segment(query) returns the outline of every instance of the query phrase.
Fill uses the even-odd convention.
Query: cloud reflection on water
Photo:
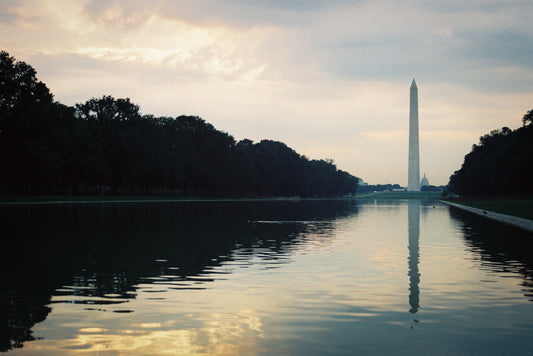
[[[112,354],[280,354],[352,354],[356,352],[390,353],[401,348],[408,353],[430,353],[439,344],[451,353],[468,353],[473,350],[499,352],[511,333],[527,349],[531,329],[530,304],[516,286],[529,272],[530,264],[513,248],[523,246],[517,242],[498,250],[498,233],[493,246],[484,221],[478,222],[449,213],[448,206],[431,207],[420,201],[361,202],[355,203],[302,202],[295,205],[208,205],[185,204],[179,208],[164,204],[160,206],[69,208],[63,212],[72,220],[58,227],[56,218],[46,210],[33,209],[29,213],[33,222],[21,230],[37,234],[48,231],[78,231],[79,242],[67,246],[87,247],[72,251],[68,257],[53,252],[55,248],[71,241],[64,238],[50,241],[51,247],[12,257],[0,264],[3,268],[24,258],[28,269],[9,278],[21,278],[37,271],[43,261],[49,262],[40,285],[30,279],[23,281],[31,287],[23,291],[20,280],[8,280],[6,284],[16,286],[7,293],[20,295],[42,292],[42,305],[53,309],[43,322],[23,324],[25,333],[45,339],[25,343],[21,353],[34,351],[63,354],[108,352]],[[496,229],[491,225],[488,229],[508,235],[513,230],[506,227]],[[56,266],[47,259],[56,256]],[[54,274],[67,268],[68,274]]]
[[[165,301],[172,292],[203,291],[214,282],[223,280],[237,268],[246,268],[253,264],[261,264],[264,269],[275,268],[290,261],[292,251],[311,241],[315,234],[320,241],[320,233],[331,228],[332,222],[339,217],[356,213],[355,203],[337,202],[296,205],[273,202],[245,203],[203,203],[180,204],[101,204],[11,207],[2,207],[2,225],[7,238],[0,268],[1,293],[11,302],[0,304],[1,351],[22,346],[25,341],[33,340],[32,329],[35,323],[44,321],[52,307],[55,313],[71,306],[80,313],[113,312],[121,314],[135,312],[130,303],[142,293],[146,301]],[[256,224],[260,221],[289,221],[277,224]]]
[[[26,351],[50,352],[56,354],[68,354],[76,352],[87,353],[101,352],[122,354],[126,353],[145,354],[184,354],[188,355],[211,354],[223,355],[236,354],[254,355],[256,347],[252,341],[263,336],[261,317],[255,311],[243,309],[232,315],[224,314],[211,314],[203,317],[206,321],[191,328],[180,328],[181,321],[175,320],[170,320],[163,323],[144,323],[131,325],[131,329],[109,330],[102,328],[81,328],[77,330],[77,334],[74,339],[41,341],[37,344],[29,343],[24,346]],[[194,320],[194,315],[188,316]]]

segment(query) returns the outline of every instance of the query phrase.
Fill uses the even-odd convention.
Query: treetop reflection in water
[[[513,275],[517,274],[523,276],[523,283],[522,281],[524,295],[533,302],[533,234],[509,227],[491,220],[485,219],[477,219],[475,215],[467,213],[452,207],[450,211],[452,218],[457,222],[463,234],[467,245],[478,260],[481,268],[487,270],[505,274]]]
[[[140,204],[106,204],[0,207],[4,230],[1,269],[0,329],[1,347],[11,353],[50,354],[102,353],[117,354],[288,354],[425,353],[506,353],[531,350],[530,334],[533,329],[533,304],[527,300],[531,294],[531,260],[529,255],[531,236],[517,230],[459,212],[435,202],[407,201],[320,201],[293,203],[267,202],[219,202]]]
[[[331,221],[340,216],[354,213],[357,209],[353,203],[308,204],[304,207],[270,202],[248,203],[191,202],[187,203],[104,204],[2,207],[3,243],[1,269],[2,301],[0,319],[0,351],[22,346],[22,342],[34,339],[30,327],[45,319],[54,303],[63,302],[88,305],[87,310],[105,310],[101,305],[121,304],[135,297],[139,284],[169,282],[176,289],[202,289],[205,283],[213,280],[213,268],[226,264],[251,259],[256,253],[272,267],[287,260],[290,250],[303,241],[301,234],[307,231],[317,233],[331,229]],[[292,222],[284,224],[267,224],[287,220]],[[115,308],[114,312],[127,312],[130,310]]]

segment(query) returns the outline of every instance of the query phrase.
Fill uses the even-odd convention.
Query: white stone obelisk
[[[408,172],[408,191],[420,191],[420,180],[419,157],[419,145],[418,112],[418,91],[415,80],[413,79],[410,89],[410,99],[409,122],[409,149]]]

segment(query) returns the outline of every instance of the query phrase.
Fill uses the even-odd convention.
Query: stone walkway
[[[463,205],[440,200],[442,203],[482,216],[501,222],[523,229],[530,232],[533,232],[533,220],[497,213],[485,210]]]

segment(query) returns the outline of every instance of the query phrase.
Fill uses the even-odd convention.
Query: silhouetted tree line
[[[375,185],[370,185],[358,186],[357,193],[361,194],[364,193],[378,192],[391,191],[394,189],[402,189],[402,187],[398,184],[379,184]]]
[[[531,183],[531,172],[533,172],[533,110],[529,110],[522,119],[523,126],[515,130],[504,127],[499,130],[494,130],[480,138],[479,144],[473,146],[471,152],[465,156],[461,169],[455,172],[450,178],[448,188],[450,192],[463,196],[512,195],[532,195],[533,187]]]
[[[246,139],[238,142],[229,134],[217,130],[210,124],[196,116],[160,117],[141,115],[139,107],[127,99],[116,99],[111,96],[105,96],[69,107],[53,100],[53,96],[45,84],[37,80],[35,69],[1,51],[0,56],[0,163],[2,170],[0,189],[5,193],[50,194],[55,193],[89,194],[93,193],[136,194],[247,195],[280,195],[325,196],[354,194],[357,188],[357,178],[336,168],[331,160],[310,160],[280,142],[266,140],[256,143]]]
[[[439,186],[430,185],[426,186],[421,186],[420,189],[423,192],[443,192],[446,188],[446,186]]]

